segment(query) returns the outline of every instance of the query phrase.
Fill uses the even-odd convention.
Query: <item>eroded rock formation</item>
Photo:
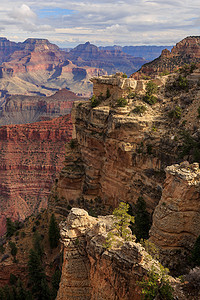
[[[84,98],[79,97],[72,92],[64,89],[58,91],[53,95],[48,97],[36,96],[25,96],[21,95],[11,96],[4,100],[0,106],[0,125],[19,124],[33,123],[34,122],[50,120],[53,118],[59,117],[70,113],[72,108],[73,102]]]
[[[139,71],[134,74],[132,74],[132,77],[137,78],[142,78],[146,76],[154,77],[154,76],[159,74],[163,72],[173,72],[173,71],[178,69],[184,65],[184,64],[199,63],[200,61],[200,36],[190,36],[183,39],[183,40],[179,42],[172,48],[171,53],[168,49],[163,50],[161,54],[158,58],[153,61],[142,66],[142,67]]]
[[[16,125],[2,126],[0,129],[0,234],[5,233],[5,225],[6,217],[10,217],[18,220],[22,220],[29,215],[39,211],[47,206],[47,201],[51,186],[61,169],[65,155],[65,143],[71,139],[72,125],[70,115],[47,121],[23,125]]]
[[[180,164],[173,165],[166,168],[166,178],[161,199],[153,214],[153,224],[150,232],[151,240],[161,249],[163,262],[168,265],[172,269],[187,265],[187,256],[189,256],[191,250],[200,232],[200,173],[199,164],[197,163],[190,164],[187,161]]]
[[[113,247],[107,251],[104,246],[106,236],[113,226],[113,216],[108,216],[95,218],[88,215],[86,211],[81,209],[73,208],[70,213],[66,221],[61,223],[61,240],[64,252],[63,258],[62,275],[59,289],[56,300],[76,300],[74,299],[85,300],[99,299],[106,300],[137,300],[141,299],[140,290],[137,283],[145,276],[152,265],[159,270],[159,264],[155,260],[149,259],[149,255],[144,250],[140,244],[133,241],[128,242],[124,242],[122,246]]]

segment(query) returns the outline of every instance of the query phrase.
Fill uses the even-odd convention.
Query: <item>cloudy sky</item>
[[[87,41],[97,45],[111,45],[115,44],[120,45],[172,45],[189,35],[200,35],[200,1],[198,0],[130,0],[75,0],[58,0],[54,1],[46,0],[28,0],[24,2],[19,0],[7,0],[0,4],[0,36],[4,36],[13,41],[23,41],[27,38],[31,37],[36,38],[46,38],[50,41],[62,47],[72,47]]]

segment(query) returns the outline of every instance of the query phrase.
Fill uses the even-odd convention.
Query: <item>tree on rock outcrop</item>
[[[50,247],[52,248],[56,248],[58,246],[60,237],[60,233],[58,225],[56,221],[55,216],[53,213],[51,216],[49,227],[49,239]]]
[[[130,235],[130,231],[129,228],[130,222],[133,222],[134,224],[134,217],[128,214],[129,206],[130,205],[122,202],[118,205],[120,206],[114,210],[113,213],[115,219],[114,226],[117,231],[118,235],[126,240],[127,240],[129,235]]]

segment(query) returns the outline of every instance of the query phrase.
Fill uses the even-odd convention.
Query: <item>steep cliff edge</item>
[[[86,211],[81,209],[73,208],[70,213],[66,221],[61,223],[61,238],[64,252],[63,259],[62,275],[59,289],[56,300],[68,300],[75,299],[90,300],[94,299],[111,300],[137,300],[141,299],[141,290],[138,286],[138,282],[146,275],[153,265],[155,269],[159,270],[159,266],[158,262],[152,259],[140,244],[133,241],[125,242],[120,246],[114,247],[107,251],[104,246],[105,240],[108,233],[111,229],[113,225],[113,216],[108,216],[95,218],[88,215]],[[182,293],[182,300],[186,299]],[[171,277],[170,282],[175,282]]]
[[[200,62],[200,36],[188,36],[179,42],[172,48],[171,52],[167,49],[163,50],[160,56],[151,62],[143,65],[140,70],[132,75],[133,78],[142,78],[146,76],[154,77],[156,75],[163,73],[169,72],[173,72],[186,64],[191,64],[191,63],[195,64]]]
[[[71,139],[72,126],[70,116],[68,115],[53,120],[23,125],[16,125],[2,126],[0,129],[0,212],[0,236],[5,232],[6,217],[10,217],[16,220],[22,220],[26,217],[41,210],[47,206],[47,201],[51,186],[61,169],[65,154],[65,143]]]
[[[72,111],[72,116],[74,127],[74,137],[77,141],[67,146],[66,158],[64,164],[65,166],[55,187],[54,194],[56,198],[56,204],[52,197],[49,204],[53,207],[64,207],[76,205],[92,206],[93,202],[98,208],[100,213],[108,211],[113,207],[117,206],[119,200],[131,203],[135,203],[140,195],[144,197],[149,210],[152,212],[159,201],[161,194],[163,178],[163,170],[167,165],[176,161],[176,154],[172,151],[177,147],[177,143],[172,139],[174,128],[170,126],[166,128],[166,115],[165,111],[167,104],[165,101],[156,104],[153,109],[150,105],[145,106],[146,110],[143,114],[133,112],[134,108],[144,104],[142,98],[134,99],[128,99],[128,105],[120,108],[117,104],[117,99],[125,95],[127,96],[131,83],[135,90],[143,93],[147,81],[136,82],[135,80],[109,77],[93,78],[95,96],[102,94],[104,97],[108,88],[111,94],[110,98],[102,102],[99,106],[92,108],[90,102],[84,103],[76,103]],[[164,79],[160,79],[160,85],[164,83]]]
[[[188,263],[187,259],[200,232],[200,225],[199,221],[200,217],[200,173],[199,164],[197,163],[190,164],[187,161],[180,164],[173,165],[166,168],[166,178],[161,199],[153,214],[153,224],[150,233],[150,238],[161,250],[163,262],[177,272],[181,270],[183,272]]]
[[[19,124],[23,124],[50,120],[53,118],[59,117],[70,113],[74,101],[83,99],[72,92],[64,89],[58,91],[53,95],[48,97],[42,96],[31,96],[19,95],[11,96],[3,100],[0,104],[0,125]]]

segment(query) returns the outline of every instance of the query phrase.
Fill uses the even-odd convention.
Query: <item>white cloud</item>
[[[121,0],[117,1],[111,0],[58,0],[55,2],[51,0],[44,2],[40,0],[27,0],[25,4],[20,0],[8,0],[0,6],[0,29],[7,38],[14,36],[19,36],[20,41],[29,37],[31,32],[31,36],[42,38],[47,38],[51,41],[64,45],[74,44],[77,42],[83,43],[89,40],[93,43],[104,44],[112,44],[117,43],[122,45],[147,44],[172,44],[189,35],[200,35],[200,23],[199,19],[200,11],[200,4],[199,0],[194,0],[191,2],[183,0]],[[41,16],[41,9],[59,10],[59,14]],[[73,12],[66,13],[66,10],[72,10]],[[3,30],[4,26],[7,29]]]

